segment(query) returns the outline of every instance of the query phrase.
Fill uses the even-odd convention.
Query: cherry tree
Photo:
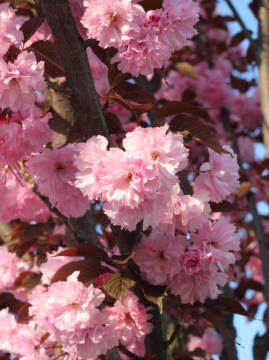
[[[221,16],[215,0],[38,0],[1,0],[0,5],[0,237],[0,289],[0,359],[45,360],[136,359],[211,359],[212,355],[220,355],[221,359],[237,360],[233,313],[254,319],[260,304],[269,302],[268,217],[257,212],[257,204],[268,200],[268,159],[256,160],[254,150],[255,144],[267,142],[267,34],[265,5],[253,0],[249,6],[261,24],[261,38],[254,39],[231,1],[227,0],[233,16]],[[269,346],[269,331],[255,338],[253,352],[255,359],[265,359]],[[255,77],[249,80],[243,75],[260,66],[260,88]],[[242,30],[233,36],[229,30],[230,21],[238,21]],[[265,310],[264,323],[268,325],[269,313]],[[248,48],[241,46],[247,38]]]

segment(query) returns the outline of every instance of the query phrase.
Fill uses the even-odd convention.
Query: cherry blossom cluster
[[[27,324],[22,324],[17,322],[14,316],[5,309],[0,312],[2,330],[0,336],[1,342],[0,349],[24,360],[56,359],[54,351],[58,348],[58,352],[82,359],[96,359],[100,354],[104,354],[120,343],[130,349],[137,349],[138,355],[143,356],[145,352],[144,343],[145,336],[152,331],[150,309],[141,304],[133,293],[128,292],[121,302],[117,300],[113,306],[102,306],[105,296],[103,292],[91,284],[86,286],[78,280],[79,272],[75,272],[64,281],[53,282],[48,288],[38,284],[30,293],[24,295],[30,305],[29,312],[32,320]],[[4,285],[10,285],[11,278],[14,280],[23,269],[16,263],[16,256],[1,248],[1,255],[7,255],[5,262],[9,262],[13,273],[8,275]],[[19,293],[13,292],[17,297]],[[6,263],[2,266],[7,267]],[[5,326],[7,331],[4,331]]]
[[[143,236],[143,237],[137,248],[134,258],[146,280],[155,285],[167,285],[175,295],[179,295],[182,303],[189,303],[193,304],[196,301],[204,302],[207,297],[216,298],[220,291],[217,285],[224,286],[229,277],[229,266],[235,263],[237,254],[239,250],[239,239],[235,231],[235,227],[225,218],[219,219],[208,223],[199,228],[198,232],[190,233],[187,237],[182,235],[174,236],[159,231],[151,233],[150,237]]]
[[[10,7],[8,3],[2,3],[0,7],[0,25],[1,29],[0,42],[0,153],[0,190],[1,196],[0,217],[2,221],[10,221],[19,218],[25,221],[47,221],[50,213],[46,206],[32,191],[30,185],[18,174],[19,162],[26,159],[32,153],[39,152],[46,144],[52,140],[52,131],[47,123],[51,117],[50,113],[43,113],[35,104],[39,95],[46,89],[46,83],[44,79],[44,62],[37,62],[35,54],[23,49],[23,34],[20,27],[28,18],[17,16],[15,10]],[[9,59],[7,53],[12,46],[22,50],[17,57]]]
[[[198,21],[199,17],[199,7],[197,3],[192,0],[164,0],[162,9],[146,11],[139,5],[139,1],[129,0],[117,0],[113,2],[106,0],[85,0],[84,5],[86,9],[81,21],[87,31],[88,38],[93,38],[99,41],[100,46],[106,48],[111,46],[117,48],[118,52],[111,61],[118,64],[118,68],[123,72],[129,72],[134,76],[151,74],[155,68],[161,68],[166,60],[168,60],[173,52],[188,44],[188,40],[192,38],[196,33],[194,26]]]
[[[133,230],[142,219],[144,230],[150,226],[156,227],[165,213],[169,210],[173,196],[180,191],[178,184],[177,172],[183,170],[187,165],[188,149],[184,146],[182,135],[168,132],[168,125],[157,128],[136,128],[133,132],[127,133],[123,143],[124,150],[117,148],[111,148],[107,150],[107,140],[100,136],[89,139],[87,143],[80,145],[80,152],[77,156],[75,164],[79,170],[76,174],[76,185],[89,200],[101,200],[104,204],[104,210],[114,224],[119,225],[129,230]]]

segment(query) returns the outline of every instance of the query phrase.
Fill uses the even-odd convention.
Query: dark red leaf
[[[114,113],[110,112],[106,112],[105,115],[107,126],[110,134],[123,134],[125,133],[122,127],[121,123],[119,119]]]
[[[77,261],[68,263],[64,265],[59,269],[56,272],[51,280],[52,283],[59,281],[65,281],[73,272],[78,271],[80,272],[78,278],[79,281],[83,282],[87,282],[91,281],[96,278],[101,274],[107,272],[107,268],[101,266],[100,257],[89,257],[85,260]]]
[[[191,103],[183,102],[171,101],[164,104],[157,114],[157,118],[163,118],[179,114],[181,114],[185,113],[194,115],[207,121],[212,122],[211,118],[210,117],[206,108],[200,106],[194,105]]]
[[[76,246],[68,248],[60,252],[56,255],[54,256],[68,256],[72,257],[77,256],[83,256],[87,257],[92,256],[98,256],[104,258],[108,257],[104,250],[99,247],[96,246],[91,244],[80,244]]]
[[[240,303],[236,300],[232,298],[221,297],[215,300],[208,299],[204,306],[208,307],[210,309],[219,311],[220,313],[225,312],[234,313],[246,316],[248,316],[248,313]]]
[[[50,41],[44,41],[40,40],[35,42],[31,45],[29,49],[33,51],[34,51],[38,61],[44,61],[45,63],[45,70],[46,74],[52,77],[60,77],[65,75],[61,60],[58,54],[57,49],[54,43]]]
[[[228,201],[225,200],[219,203],[216,203],[210,202],[210,205],[213,212],[224,212],[239,211],[243,211],[243,209],[238,207],[236,204],[228,202]]]
[[[139,115],[150,110],[153,106],[153,104],[151,103],[143,103],[141,104],[135,103],[128,101],[124,98],[117,92],[113,90],[110,94],[109,96],[110,100],[113,100],[117,102],[122,105],[136,115]]]
[[[110,59],[115,55],[116,51],[117,50],[113,48],[109,48],[105,49],[99,46],[97,41],[93,39],[91,39],[91,41],[90,46],[95,55],[96,55],[109,69],[111,65],[110,63]]]
[[[172,132],[179,132],[188,131],[193,139],[209,147],[215,151],[215,152],[220,153],[226,152],[219,143],[217,130],[211,125],[205,123],[200,120],[196,117],[188,114],[182,114],[177,116],[172,120],[170,124],[170,128]]]
[[[24,36],[24,42],[25,44],[38,29],[40,27],[44,20],[44,18],[39,16],[34,16],[27,21],[23,23],[23,24],[21,27],[21,31],[23,32]]]
[[[162,0],[144,0],[140,2],[139,5],[141,5],[146,11],[151,10],[162,8]]]

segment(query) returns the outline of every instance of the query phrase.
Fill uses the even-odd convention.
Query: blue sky
[[[264,333],[265,329],[262,321],[263,315],[266,305],[262,304],[259,309],[256,315],[256,319],[249,322],[244,316],[238,315],[234,315],[234,324],[236,328],[237,332],[237,343],[241,345],[237,345],[238,353],[239,360],[256,360],[253,358],[252,351],[253,341],[256,334],[259,333],[260,335]],[[253,32],[254,37],[258,36],[257,35],[257,23],[256,19],[250,10],[248,4],[252,1],[248,0],[232,0],[233,3],[247,27],[247,28]],[[219,9],[222,14],[232,14],[225,0],[218,0],[218,5]],[[264,148],[261,144],[256,147],[256,152],[257,158],[263,158],[265,154]],[[230,24],[230,29],[233,34],[235,34],[241,30],[240,25],[234,22]],[[266,360],[269,360],[269,354],[268,354]],[[251,295],[250,291],[248,295]]]

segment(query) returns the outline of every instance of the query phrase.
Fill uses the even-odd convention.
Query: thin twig
[[[123,354],[127,356],[131,359],[136,360],[142,360],[145,358],[142,358],[133,353],[128,350],[121,344],[118,347],[118,348]]]
[[[227,4],[231,10],[235,18],[240,25],[244,33],[248,39],[254,51],[256,59],[256,60],[259,64],[259,49],[253,38],[252,38],[250,30],[248,30],[246,26],[238,12],[234,6],[231,0],[225,0]]]
[[[164,343],[165,348],[168,348],[175,340],[180,329],[180,324],[177,324],[175,327],[174,331],[173,331],[172,335],[171,335],[169,340],[165,342]]]

